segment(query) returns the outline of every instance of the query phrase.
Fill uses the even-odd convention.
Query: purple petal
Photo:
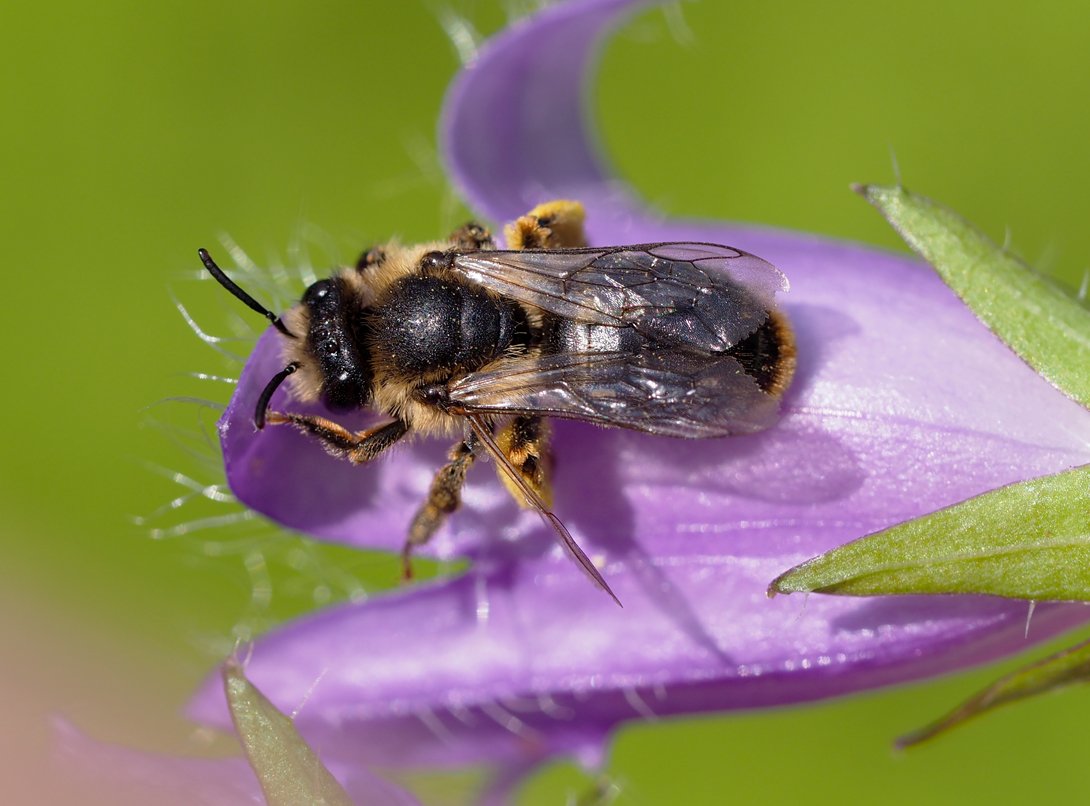
[[[519,22],[487,44],[476,61],[459,74],[447,94],[442,125],[449,173],[471,206],[493,221],[508,221],[550,198],[576,198],[588,206],[591,243],[607,243],[598,236],[603,228],[646,216],[640,205],[602,163],[593,128],[586,120],[589,81],[601,38],[635,10],[652,4],[644,0],[585,0],[558,5],[532,18]],[[647,242],[639,239],[609,243]]]
[[[473,204],[499,222],[555,196],[582,199],[592,240],[598,244],[690,239],[729,243],[773,261],[792,281],[784,306],[798,331],[799,369],[779,425],[760,435],[691,443],[570,423],[557,424],[555,509],[625,603],[622,611],[584,580],[532,514],[519,512],[497,482],[479,470],[470,477],[465,506],[430,548],[442,556],[463,553],[481,558],[471,575],[320,613],[276,633],[258,644],[247,674],[284,709],[306,700],[298,726],[324,755],[393,764],[499,761],[522,764],[562,752],[594,762],[611,727],[633,717],[794,703],[932,675],[1018,650],[1088,618],[1083,605],[1039,607],[1026,640],[1026,604],[981,598],[764,598],[765,585],[785,568],[848,540],[1011,482],[1090,462],[1090,414],[1049,386],[988,333],[926,266],[901,257],[794,233],[664,220],[639,207],[600,164],[583,115],[582,92],[598,40],[634,3],[600,0],[553,7],[495,39],[449,94],[444,136],[453,174]],[[372,467],[357,468],[329,459],[315,444],[284,428],[255,435],[248,421],[261,386],[281,366],[275,332],[264,334],[221,425],[229,477],[239,498],[273,518],[319,537],[396,550],[443,454],[443,444],[417,444]],[[203,721],[226,725],[221,696],[212,685],[195,700],[192,713]]]
[[[245,759],[238,757],[216,759],[160,755],[94,741],[66,722],[58,720],[55,725],[58,767],[65,781],[79,786],[90,799],[107,798],[123,803],[197,804],[204,806],[231,806],[235,804],[264,804],[258,781]]]
[[[57,765],[62,782],[80,790],[86,799],[99,802],[128,803],[185,804],[189,806],[235,806],[266,803],[257,778],[245,758],[180,756],[153,753],[94,741],[65,721],[57,720],[55,724]],[[375,776],[356,763],[349,768],[334,769],[336,776],[353,802],[361,804],[377,803],[406,806],[419,802],[404,790]]]
[[[779,563],[766,559],[706,554],[634,564],[609,576],[626,608],[620,610],[561,563],[520,563],[484,577],[473,575],[360,605],[341,607],[299,621],[260,642],[247,672],[265,690],[306,705],[297,716],[297,726],[324,758],[365,760],[376,765],[456,765],[474,762],[517,764],[558,754],[573,754],[590,766],[600,762],[602,742],[616,723],[633,718],[789,704],[931,675],[1023,648],[1027,606],[974,598],[864,600],[850,603],[831,597],[765,599],[764,590]],[[1033,618],[1031,637],[1039,640],[1086,617],[1083,607],[1039,606]],[[209,687],[193,704],[191,716],[227,728],[220,692]]]

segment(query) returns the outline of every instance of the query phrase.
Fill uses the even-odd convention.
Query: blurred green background
[[[207,245],[233,266],[221,242],[225,232],[263,266],[347,262],[366,244],[397,234],[409,240],[436,237],[466,216],[445,181],[436,153],[435,122],[443,91],[460,62],[442,23],[456,18],[489,35],[532,3],[198,2],[39,3],[8,8],[0,36],[3,48],[2,194],[8,343],[0,506],[4,515],[0,569],[0,638],[7,648],[0,679],[13,703],[0,739],[5,778],[29,774],[47,741],[44,713],[63,713],[98,738],[167,750],[192,748],[191,729],[176,715],[191,689],[236,640],[318,605],[382,587],[398,577],[394,559],[310,545],[199,494],[179,507],[168,503],[191,490],[169,476],[184,471],[197,491],[217,480],[212,409],[177,397],[225,402],[231,387],[189,373],[233,374],[238,369],[194,336],[175,307],[176,298],[214,335],[243,336],[258,324],[211,282],[198,282],[196,247]],[[956,208],[1040,268],[1076,287],[1090,263],[1086,189],[1090,184],[1090,11],[1081,3],[920,2],[882,9],[851,2],[765,4],[754,1],[690,3],[645,13],[608,45],[594,99],[611,157],[622,173],[668,212],[766,223],[901,248],[876,214],[847,188],[852,181],[893,182],[892,151],[905,183]],[[908,756],[891,753],[891,738],[935,715],[998,673],[993,669],[919,686],[792,710],[631,726],[619,734],[608,771],[626,802],[1016,802],[1080,797],[1089,742],[1086,691],[1076,690],[1007,710]],[[592,782],[568,764],[539,773],[522,793],[525,803],[556,803],[587,790]],[[449,802],[469,793],[471,776],[439,789]],[[630,126],[659,114],[684,126]],[[220,345],[245,354],[246,340]]]

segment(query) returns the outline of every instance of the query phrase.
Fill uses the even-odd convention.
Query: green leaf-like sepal
[[[272,806],[292,806],[305,803],[321,806],[351,806],[352,801],[340,785],[298,733],[291,719],[277,710],[267,698],[246,679],[238,663],[228,662],[223,669],[224,685],[232,718],[248,759],[259,780],[267,802]]]
[[[1090,642],[1084,642],[1000,678],[933,723],[898,739],[896,744],[902,748],[922,743],[950,730],[971,718],[1003,705],[1073,684],[1090,680]]]
[[[1049,382],[1086,407],[1090,404],[1090,315],[1076,299],[1002,249],[950,209],[898,187],[859,186],[855,189],[877,208],[913,250],[934,267],[942,278],[988,328]]]
[[[856,595],[971,593],[1035,600],[1090,600],[1090,469],[1085,467],[1004,487],[847,544],[789,570],[771,583],[769,593],[815,592]]]

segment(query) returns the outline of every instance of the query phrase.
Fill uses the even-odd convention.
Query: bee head
[[[341,277],[335,276],[315,282],[304,292],[301,302],[281,318],[263,306],[231,280],[216,264],[206,250],[201,249],[198,253],[206,269],[229,292],[253,310],[263,315],[289,340],[284,350],[290,359],[287,365],[269,380],[258,399],[253,422],[260,430],[264,425],[268,407],[275,390],[290,376],[299,373],[293,388],[303,400],[319,400],[334,412],[350,411],[370,403],[372,392],[371,365],[362,334],[366,313],[359,298]],[[305,333],[305,337],[299,338],[296,333]]]
[[[317,396],[331,411],[340,412],[353,410],[370,403],[372,392],[372,373],[361,331],[364,323],[365,313],[352,290],[339,276],[314,282],[303,294],[301,305],[306,312],[306,335],[304,349],[306,355],[317,371]]]
[[[274,392],[289,376],[293,376],[292,392],[301,401],[319,401],[332,412],[341,413],[357,409],[368,404],[372,397],[372,374],[368,351],[362,334],[367,312],[343,278],[337,275],[314,283],[306,289],[299,304],[285,313],[284,318],[292,331],[306,334],[302,339],[294,339],[284,344],[284,355],[289,364],[271,378],[258,398],[254,420],[257,429],[263,428],[268,407]]]

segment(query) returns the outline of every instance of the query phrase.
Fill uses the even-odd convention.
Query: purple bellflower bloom
[[[781,301],[797,332],[799,365],[778,425],[759,435],[689,442],[564,421],[555,423],[555,509],[623,602],[623,610],[587,581],[534,514],[520,511],[487,467],[470,473],[463,507],[422,554],[473,559],[469,572],[303,618],[257,641],[246,673],[283,710],[304,702],[297,728],[324,757],[383,765],[493,764],[515,772],[560,754],[595,766],[615,725],[642,717],[786,705],[927,677],[1015,652],[1090,617],[1083,605],[1038,606],[1026,639],[1027,604],[985,597],[765,597],[768,583],[788,567],[852,539],[1010,483],[1090,462],[1090,414],[1046,383],[987,331],[927,266],[904,257],[797,233],[663,218],[642,206],[604,167],[585,116],[584,91],[601,38],[641,3],[591,0],[555,5],[501,33],[458,77],[447,98],[442,127],[443,146],[455,184],[481,216],[498,225],[553,197],[583,202],[592,245],[694,240],[731,244],[771,261],[789,277],[791,290]],[[448,445],[418,441],[364,468],[331,459],[316,442],[282,426],[255,432],[250,419],[261,388],[282,366],[276,330],[261,336],[220,426],[229,481],[240,500],[275,520],[320,539],[397,551]],[[215,679],[193,701],[190,713],[204,723],[229,726],[222,693]],[[279,391],[271,404],[275,410],[306,411]]]

